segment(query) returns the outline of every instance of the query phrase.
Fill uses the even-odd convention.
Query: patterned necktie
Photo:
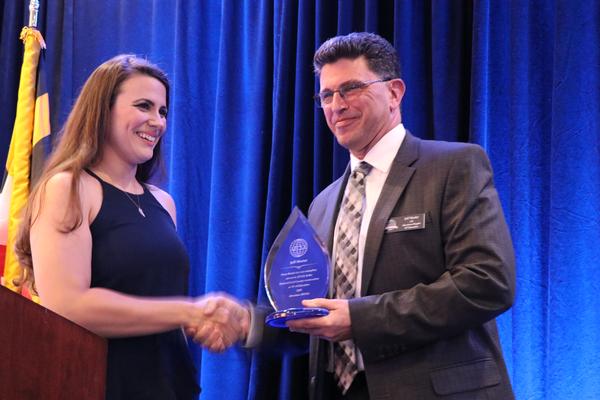
[[[346,299],[353,298],[356,290],[356,279],[358,267],[359,234],[365,203],[365,178],[373,166],[361,161],[351,174],[347,184],[341,205],[337,235],[334,280],[335,298]],[[344,395],[358,372],[356,356],[356,348],[353,340],[334,343],[334,371],[337,383]]]

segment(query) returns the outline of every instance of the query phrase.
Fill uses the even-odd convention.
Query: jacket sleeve
[[[307,335],[290,331],[286,328],[275,328],[265,324],[265,319],[267,315],[273,311],[273,309],[264,305],[250,305],[251,313],[251,321],[248,336],[243,346],[248,349],[257,350],[264,354],[271,354],[275,356],[279,356],[286,354],[296,356],[308,353],[309,338]]]

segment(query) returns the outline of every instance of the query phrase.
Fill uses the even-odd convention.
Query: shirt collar
[[[365,156],[363,160],[358,159],[354,155],[350,154],[350,160],[351,170],[353,171],[360,162],[364,161],[370,164],[374,168],[382,172],[387,174],[396,155],[406,135],[406,131],[402,123],[400,123],[381,138]]]

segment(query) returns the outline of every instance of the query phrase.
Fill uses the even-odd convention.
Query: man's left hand
[[[348,300],[340,299],[332,299],[316,298],[318,299],[304,300],[302,303],[304,307],[315,307],[328,309],[330,313],[326,316],[313,318],[300,319],[288,321],[287,325],[291,331],[304,333],[317,336],[323,339],[335,342],[346,340],[352,338],[351,327],[351,322],[349,310]]]

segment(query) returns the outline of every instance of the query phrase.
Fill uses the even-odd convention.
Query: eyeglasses
[[[384,79],[361,82],[363,81],[353,81],[343,84],[336,90],[325,90],[315,95],[314,99],[318,107],[322,108],[330,105],[333,101],[334,93],[339,93],[340,97],[345,100],[350,100],[358,95],[364,89],[373,84],[392,80],[394,78],[388,78]]]

